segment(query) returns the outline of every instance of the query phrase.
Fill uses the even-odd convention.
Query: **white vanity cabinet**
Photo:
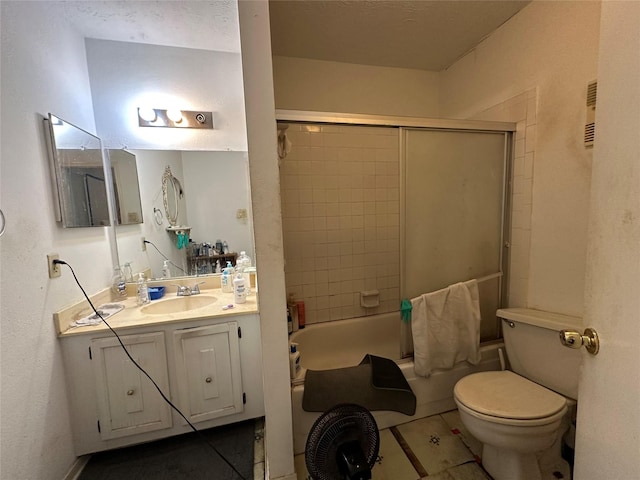
[[[199,430],[263,416],[262,361],[259,318],[257,314],[238,315],[161,323],[118,330],[119,335],[133,358],[145,369],[166,395]],[[111,331],[102,329],[60,336],[67,384],[75,451],[79,455],[140,443],[192,431],[184,419],[165,402],[147,377],[134,366]]]
[[[174,350],[179,396],[180,396],[179,407],[192,424],[219,417],[243,412],[243,396],[239,347],[239,331],[237,322],[226,322],[215,325],[211,325],[190,329],[182,329],[174,331]]]
[[[91,341],[91,361],[95,375],[95,385],[97,397],[98,419],[99,432],[102,439],[109,439],[172,427],[170,407],[161,397],[153,385],[128,357],[115,337],[96,339]],[[124,335],[120,338],[131,356],[154,380],[163,391],[167,392],[169,386],[164,331],[134,335]]]

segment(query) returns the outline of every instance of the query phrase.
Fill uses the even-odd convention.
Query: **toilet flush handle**
[[[566,330],[561,330],[559,333],[561,344],[569,348],[578,349],[584,345],[588,353],[595,355],[599,352],[599,341],[598,336],[595,330],[591,328],[586,328],[583,335],[576,331]]]

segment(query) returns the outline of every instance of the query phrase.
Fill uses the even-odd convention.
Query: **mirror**
[[[110,225],[105,172],[100,139],[95,136],[56,116],[50,114],[45,121],[45,130],[52,170],[52,180],[56,210],[56,220],[61,221],[64,227],[89,227]]]
[[[139,224],[143,222],[142,208],[140,198],[138,175],[136,164],[135,155],[125,150],[117,150],[109,149],[107,152],[111,167],[115,201],[115,210],[116,224],[121,225]]]
[[[117,225],[116,236],[120,262],[123,266],[129,262],[131,268],[124,268],[128,282],[137,272],[144,271],[153,278],[161,277],[164,260],[168,258],[172,277],[210,274],[215,272],[216,261],[224,268],[227,259],[234,260],[234,255],[244,251],[255,261],[252,223],[247,152],[208,151],[131,150],[135,157],[138,173],[144,222],[136,225]],[[187,232],[191,241],[187,248],[177,248],[180,232]],[[218,240],[223,244],[222,254],[212,253]],[[226,241],[228,256],[223,253]],[[175,213],[175,219],[167,219]],[[142,238],[149,242],[143,245]],[[165,195],[167,207],[165,214]]]
[[[163,203],[165,214],[170,226],[176,226],[179,210],[178,199],[183,197],[181,186],[179,180],[175,177],[173,175],[171,171],[170,166],[166,166],[162,179]]]

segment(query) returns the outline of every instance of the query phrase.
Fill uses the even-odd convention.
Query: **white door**
[[[585,300],[585,327],[594,327],[601,338],[600,352],[595,357],[584,352],[579,391],[575,474],[576,480],[640,480],[640,330],[640,53],[640,2],[606,1],[602,3],[595,139],[593,162],[590,223]]]

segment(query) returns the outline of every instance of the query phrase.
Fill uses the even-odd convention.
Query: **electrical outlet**
[[[145,241],[146,241],[145,237],[141,237],[141,249],[143,252],[146,251],[146,245]]]
[[[61,270],[59,264],[54,264],[53,261],[59,259],[59,254],[48,254],[47,256],[48,268],[49,278],[56,278],[61,276]]]

